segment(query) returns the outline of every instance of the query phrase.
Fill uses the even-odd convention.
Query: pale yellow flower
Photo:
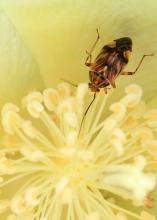
[[[88,71],[83,65],[86,56],[84,51],[90,48],[96,36],[95,29],[100,28],[101,39],[95,51],[107,42],[122,36],[131,36],[135,43],[131,64],[127,69],[134,70],[143,54],[156,52],[155,23],[156,19],[155,2],[150,0],[148,6],[146,1],[129,2],[103,1],[52,1],[37,1],[32,4],[27,1],[15,1],[13,6],[10,1],[2,1],[1,5],[5,12],[1,12],[0,23],[1,45],[0,49],[1,59],[1,104],[6,103],[1,110],[3,132],[1,133],[0,170],[1,176],[0,180],[1,196],[0,203],[1,219],[14,220],[45,220],[49,219],[72,220],[125,220],[130,219],[153,220],[156,215],[154,208],[149,211],[147,207],[153,206],[154,192],[156,183],[157,153],[156,146],[157,142],[156,135],[157,129],[156,90],[155,57],[148,58],[134,77],[119,77],[116,90],[110,91],[107,96],[103,93],[98,94],[95,102],[88,112],[79,135],[80,125],[84,112],[92,97],[86,83],[78,83],[82,81],[87,81]],[[30,48],[40,66],[40,72],[31,54],[25,49],[20,38],[8,17],[10,17],[23,38],[25,45]],[[78,84],[77,90],[65,82],[53,87],[58,82],[61,77]]]
[[[111,113],[104,117],[104,109],[106,109],[106,103],[110,95],[98,94],[96,99],[79,133],[80,125],[86,103],[85,99],[87,94],[88,88],[87,84],[80,84],[75,91],[68,83],[61,83],[56,89],[52,88],[48,88],[41,92],[35,91],[30,93],[22,99],[22,106],[28,111],[28,116],[22,116],[22,113],[17,105],[10,103],[5,104],[2,109],[2,125],[5,131],[6,135],[1,141],[1,155],[0,162],[1,182],[0,186],[2,190],[11,185],[13,185],[21,179],[25,179],[25,183],[22,184],[12,197],[1,201],[2,212],[9,208],[12,214],[8,215],[8,219],[28,219],[32,220],[37,219],[63,219],[82,220],[117,219],[121,220],[125,219],[134,218],[143,220],[147,219],[149,220],[155,218],[148,213],[143,211],[138,214],[118,204],[118,200],[120,199],[132,202],[132,206],[139,207],[149,207],[153,206],[151,192],[155,189],[157,164],[156,153],[157,155],[156,142],[157,110],[147,110],[145,102],[142,99],[142,90],[138,85],[134,84],[127,87],[123,98],[111,105],[110,108]]]

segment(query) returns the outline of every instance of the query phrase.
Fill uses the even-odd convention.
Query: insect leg
[[[115,88],[116,88],[115,81],[115,79],[109,79],[109,81],[112,87]]]
[[[61,78],[60,80],[61,80],[68,83],[73,86],[75,87],[79,86],[65,79]]]
[[[149,54],[147,55],[143,55],[143,56],[140,61],[136,69],[134,70],[136,71],[130,72],[121,72],[121,75],[132,75],[136,73],[141,65],[143,61],[146,56],[152,56],[155,54]]]
[[[110,90],[112,88],[110,87],[104,87],[105,94],[107,94],[107,90]]]
[[[90,67],[92,62],[92,56],[87,50],[86,52],[88,55],[86,59],[85,64],[86,66]]]
[[[97,32],[97,36],[96,40],[93,45],[90,51],[88,52],[87,50],[86,52],[88,55],[85,61],[85,65],[88,66],[92,65],[91,64],[92,57],[92,53],[97,43],[100,38],[99,32],[97,28],[96,30]]]
[[[79,131],[78,136],[80,135],[81,130],[85,117],[86,116],[88,112],[96,97],[96,92],[95,92],[92,100],[88,106],[84,114],[81,122]]]
[[[110,81],[106,78],[103,79],[105,80],[101,83],[99,85],[100,88],[104,88],[105,94],[107,94],[107,90],[112,88],[106,87],[110,85]]]

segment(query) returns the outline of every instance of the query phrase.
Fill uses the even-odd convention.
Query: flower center
[[[88,106],[87,98],[88,88],[87,84],[80,84],[75,91],[69,84],[63,83],[55,89],[51,88],[45,89],[43,93],[35,91],[23,98],[22,105],[28,113],[27,117],[25,112],[21,112],[17,106],[11,103],[6,104],[2,110],[2,124],[6,134],[1,142],[3,146],[1,150],[0,164],[1,180],[0,187],[2,188],[27,176],[28,179],[15,194],[10,200],[10,205],[4,205],[5,209],[10,206],[13,213],[9,218],[18,219],[26,218],[34,220],[52,219],[91,220],[107,219],[111,220],[116,219],[120,220],[125,219],[130,215],[135,218],[145,220],[148,215],[142,213],[139,215],[120,207],[114,198],[115,195],[122,199],[132,200],[134,206],[143,206],[150,207],[153,205],[150,193],[154,189],[156,181],[153,172],[157,165],[156,154],[156,140],[157,110],[146,111],[146,103],[142,100],[142,89],[137,85],[131,85],[127,87],[125,96],[120,100],[110,106],[110,114],[108,111],[108,116],[104,116],[106,101],[111,96],[99,93],[85,118],[79,135],[80,126],[83,115]]]

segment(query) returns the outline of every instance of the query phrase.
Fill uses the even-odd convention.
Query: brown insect
[[[136,73],[142,63],[143,59],[147,56],[153,56],[153,54],[145,55],[143,55],[135,71],[123,71],[126,66],[129,60],[129,56],[132,51],[132,42],[131,38],[127,37],[119,38],[108,44],[103,47],[98,55],[94,61],[92,63],[92,53],[100,37],[99,33],[97,28],[97,38],[92,47],[90,51],[91,52],[86,51],[88,55],[84,64],[90,68],[89,73],[89,77],[90,81],[88,84],[91,91],[94,92],[94,96],[91,102],[87,108],[82,119],[80,127],[80,132],[84,120],[86,115],[88,111],[95,99],[96,95],[96,93],[100,91],[101,88],[104,88],[106,94],[109,87],[107,86],[111,85],[114,88],[116,88],[115,82],[116,78],[120,75],[132,75]]]

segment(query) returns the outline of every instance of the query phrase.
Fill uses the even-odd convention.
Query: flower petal
[[[43,82],[39,72],[39,69],[35,61],[29,51],[25,48],[24,44],[14,26],[9,19],[6,14],[2,11],[0,11],[0,104],[1,104],[9,100],[12,101],[17,102],[20,97],[33,89],[39,89],[43,87]]]
[[[143,54],[156,53],[157,49],[156,37],[155,33],[157,32],[156,19],[156,10],[157,4],[154,0],[146,1],[137,0],[133,1],[128,0],[124,1],[119,1],[113,0],[109,1],[99,0],[95,1],[91,4],[91,0],[81,0],[73,2],[72,0],[65,0],[26,1],[15,0],[13,3],[9,0],[9,4],[4,4],[7,11],[22,34],[25,40],[35,55],[40,65],[47,86],[52,86],[59,82],[60,78],[64,78],[72,82],[77,84],[83,81],[88,82],[88,68],[84,66],[86,55],[85,51],[90,49],[96,38],[96,28],[99,28],[100,36],[101,37],[93,53],[93,59],[104,45],[117,38],[124,36],[128,36],[132,38],[133,42],[133,51],[128,66],[125,70],[134,71],[138,64]],[[143,87],[145,96],[148,100],[156,92],[157,88],[156,86],[157,76],[156,56],[152,57],[147,57],[144,61],[138,72],[133,76],[120,76],[116,82],[117,86],[115,93],[122,92],[125,86],[130,83],[138,83]]]

